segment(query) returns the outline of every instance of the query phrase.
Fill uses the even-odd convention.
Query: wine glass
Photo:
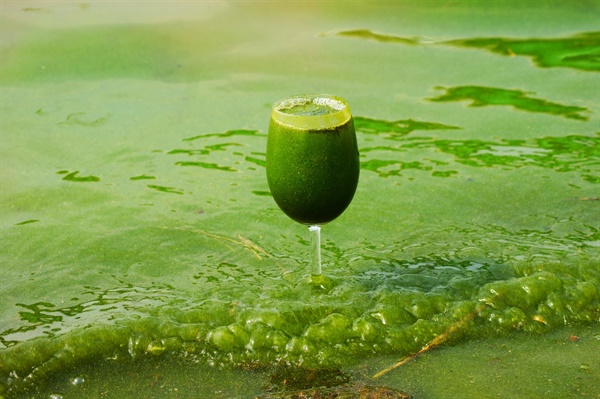
[[[311,281],[316,284],[323,281],[321,270],[320,239],[321,226],[339,217],[352,201],[359,180],[359,155],[352,116],[347,102],[341,98],[330,95],[299,95],[282,100],[273,105],[268,133],[266,163],[267,178],[270,190],[275,201],[282,211],[293,220],[308,226],[312,252]]]

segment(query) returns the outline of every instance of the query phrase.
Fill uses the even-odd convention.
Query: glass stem
[[[314,225],[309,227],[309,232],[310,236],[312,257],[311,268],[311,276],[321,276],[321,263],[320,240],[320,233],[321,227],[318,225]]]

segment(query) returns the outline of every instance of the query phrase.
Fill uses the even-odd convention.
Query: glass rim
[[[333,128],[341,125],[347,122],[351,117],[350,107],[344,98],[329,94],[308,94],[306,95],[294,95],[278,101],[272,106],[272,118],[279,123],[292,126],[298,129],[309,130],[320,130]],[[291,108],[298,105],[302,105],[311,103],[322,106],[326,106],[335,111],[324,114],[309,115],[305,114],[296,114],[283,112],[282,109]]]

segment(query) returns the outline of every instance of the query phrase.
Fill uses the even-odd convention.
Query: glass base
[[[327,293],[333,288],[334,284],[332,279],[322,274],[318,275],[311,275],[310,280],[310,284],[312,291],[318,293]]]

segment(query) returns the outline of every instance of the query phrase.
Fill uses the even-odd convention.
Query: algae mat
[[[261,392],[242,389],[233,382],[277,366],[317,370],[364,370],[373,374],[432,343],[476,354],[480,344],[506,338],[522,353],[535,353],[534,338],[565,331],[566,336],[585,336],[579,343],[593,349],[600,316],[598,288],[600,273],[598,74],[600,42],[595,1],[468,2],[430,1],[367,4],[194,2],[186,3],[2,3],[1,116],[1,202],[0,395],[19,397],[81,397],[94,380],[117,381],[103,363],[125,364],[135,391],[105,392],[116,397],[152,397],[156,384],[147,384],[147,369],[176,370],[184,377],[192,363],[200,367],[198,385],[233,369],[234,377],[223,377],[224,391],[246,398]],[[327,91],[347,99],[355,117],[362,173],[355,199],[343,216],[323,228],[323,252],[327,291],[314,291],[308,286],[309,244],[304,227],[287,219],[271,199],[265,176],[266,131],[272,102],[292,94]],[[432,393],[401,381],[402,367],[385,374],[385,384],[423,395],[446,396],[439,388]],[[161,395],[194,397],[193,386]],[[475,398],[487,394],[486,381],[474,386]],[[582,359],[587,377],[600,366]],[[64,386],[51,385],[67,374],[74,379]],[[440,359],[428,370],[449,370]],[[594,395],[590,385],[581,387],[579,394]],[[558,376],[561,366],[545,359]]]

